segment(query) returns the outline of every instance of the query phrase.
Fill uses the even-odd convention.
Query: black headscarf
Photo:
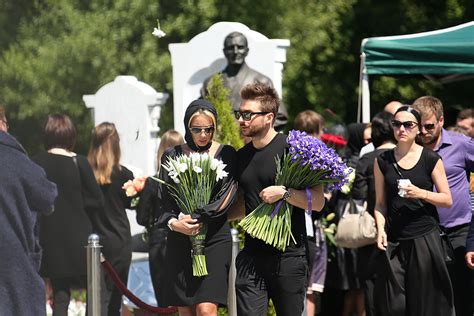
[[[358,156],[361,149],[365,144],[364,143],[364,130],[366,126],[366,124],[362,123],[352,123],[347,126],[348,134],[348,141],[347,150],[346,154],[350,157],[351,156]]]
[[[215,108],[209,101],[202,99],[197,99],[190,104],[186,110],[184,119],[185,131],[185,140],[190,149],[194,151],[199,152],[207,150],[212,146],[212,140],[207,145],[202,147],[195,144],[193,140],[191,132],[189,128],[189,122],[192,115],[196,112],[200,110],[206,110],[211,112],[214,116],[217,123],[217,112]],[[217,126],[214,127],[217,128]]]

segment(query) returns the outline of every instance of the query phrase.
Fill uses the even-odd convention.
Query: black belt
[[[461,224],[456,226],[450,227],[448,227],[440,226],[444,232],[448,234],[452,232],[456,231],[469,226],[471,224],[469,223],[464,223],[466,224]]]

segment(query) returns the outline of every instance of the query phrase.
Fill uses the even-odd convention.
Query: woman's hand
[[[409,184],[409,185],[403,188],[406,192],[405,198],[412,198],[424,200],[427,198],[428,192],[427,190],[421,189],[418,187],[412,184]]]
[[[385,252],[387,245],[387,235],[385,231],[386,230],[380,230],[382,231],[378,231],[377,238],[377,246],[380,250],[384,250]]]
[[[180,215],[178,220],[174,221],[170,224],[172,227],[174,232],[175,231],[189,236],[193,236],[198,234],[202,226],[202,223],[197,223],[197,219],[192,219],[190,215]]]

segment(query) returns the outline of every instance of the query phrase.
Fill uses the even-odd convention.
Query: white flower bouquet
[[[218,181],[228,176],[228,173],[223,169],[227,166],[221,160],[210,157],[207,153],[202,154],[194,153],[188,156],[182,155],[173,158],[169,157],[167,161],[162,166],[168,173],[169,177],[174,181],[171,183],[165,183],[181,211],[185,214],[193,215],[200,209],[210,203],[212,197],[218,193],[214,192]],[[189,236],[192,247],[193,271],[193,276],[203,276],[207,275],[207,271],[204,250],[207,228],[206,223],[202,223],[202,227],[199,233],[194,236]]]

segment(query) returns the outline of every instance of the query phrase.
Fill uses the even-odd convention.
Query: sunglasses
[[[402,126],[406,129],[412,129],[418,125],[416,122],[411,121],[407,121],[403,122],[396,120],[392,120],[391,123],[393,127],[398,129]]]
[[[426,129],[424,130],[431,130],[435,128],[435,124],[434,123],[430,123],[429,124],[425,124],[421,125]]]
[[[234,115],[237,120],[241,118],[241,116],[244,121],[249,121],[251,120],[253,115],[261,115],[271,113],[269,112],[246,112],[234,111]]]
[[[210,126],[208,127],[190,127],[190,131],[194,134],[201,134],[203,132],[208,135],[214,132],[214,126]]]

